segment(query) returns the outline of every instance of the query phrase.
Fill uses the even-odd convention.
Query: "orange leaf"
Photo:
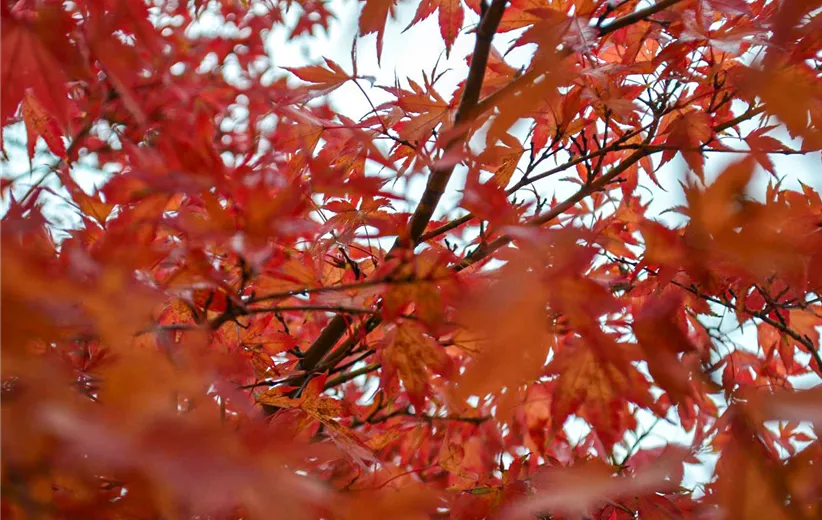
[[[324,58],[326,66],[319,65],[315,65],[298,68],[282,67],[289,71],[302,80],[312,84],[318,89],[325,91],[333,90],[351,79],[351,76],[346,73],[338,64],[328,58]]]
[[[812,344],[818,347],[819,343],[819,335],[818,328],[822,323],[822,317],[819,316],[820,311],[819,306],[814,306],[808,309],[791,309],[789,312],[789,319],[788,326],[812,342]]]
[[[668,392],[673,402],[678,404],[686,396],[691,393],[690,376],[689,370],[681,363],[678,354],[695,350],[683,328],[684,310],[681,304],[681,299],[670,292],[663,296],[646,298],[641,307],[635,314],[633,329],[639,343],[645,355],[649,370],[656,383]]]
[[[769,156],[769,152],[777,152],[789,149],[781,142],[773,137],[767,136],[761,134],[770,129],[766,127],[753,132],[744,139],[751,150],[751,154],[763,168],[776,177],[775,167]]]
[[[478,159],[483,166],[483,169],[494,173],[494,182],[502,188],[507,186],[513,175],[525,150],[516,138],[507,133],[502,136],[503,145],[497,145],[486,148],[480,155]]]
[[[548,355],[553,338],[550,333],[548,315],[546,308],[548,295],[541,280],[525,260],[512,263],[497,272],[503,283],[494,284],[489,289],[468,295],[469,302],[460,321],[465,323],[478,336],[471,347],[479,351],[468,364],[459,382],[459,394],[464,397],[498,391],[504,387],[512,388],[534,380],[539,377]]]
[[[750,397],[749,402],[752,408],[762,413],[765,419],[775,419],[794,422],[809,421],[813,423],[818,427],[822,425],[822,386],[817,386],[808,390],[794,392],[784,391],[771,395],[755,394]]]
[[[678,150],[692,170],[702,179],[704,178],[704,154],[698,149],[711,138],[713,134],[710,116],[703,112],[692,110],[682,114],[672,121],[668,128],[668,137],[665,144],[674,148],[663,151],[662,163],[669,162]]]
[[[636,422],[628,407],[629,401],[645,406],[651,406],[652,402],[648,389],[648,381],[630,364],[616,365],[597,357],[593,350],[584,345],[578,343],[563,347],[549,366],[551,372],[558,375],[557,384],[553,394],[552,413],[555,427],[560,427],[568,416],[575,413],[586,419],[606,446],[612,445],[620,441],[625,431],[635,427]],[[612,348],[618,348],[618,344],[614,343]]]
[[[302,400],[292,398],[287,395],[287,389],[282,387],[278,387],[266,391],[258,396],[257,397],[257,402],[263,404],[273,406],[280,408],[299,408]]]
[[[465,450],[461,444],[454,442],[443,442],[438,458],[438,463],[440,467],[451,473],[459,474],[460,473],[463,460],[465,457]]]
[[[73,179],[65,167],[59,171],[58,175],[65,188],[68,190],[73,200],[83,216],[94,218],[103,227],[107,219],[114,207],[114,204],[104,202],[99,191],[92,195],[87,194]]]
[[[498,31],[501,33],[517,29],[521,29],[543,21],[539,11],[546,8],[547,4],[539,0],[513,0],[505,11],[500,23]],[[550,8],[556,10],[561,9],[562,2],[551,2]]]
[[[298,408],[313,418],[327,424],[336,424],[335,419],[344,415],[346,411],[346,403],[323,394],[323,389],[327,376],[319,376],[314,378],[307,384],[299,397],[293,398],[287,396],[289,389],[280,387],[271,389],[259,395],[256,400],[261,403],[282,408]]]
[[[822,91],[816,71],[809,65],[801,61],[778,70],[750,70],[744,76],[743,88],[750,89],[762,99],[768,112],[778,117],[785,125],[792,137],[803,136],[813,148],[820,146],[819,115],[819,105],[822,100]]]
[[[445,262],[435,250],[422,251],[419,255],[408,255],[398,267],[390,270],[390,276],[403,282],[390,285],[383,296],[383,316],[387,319],[395,319],[413,302],[415,315],[428,325],[438,325],[443,319],[443,307],[442,288],[453,273],[446,267]]]
[[[0,64],[0,82],[3,86],[0,107],[4,126],[14,116],[19,103],[23,100],[27,88],[31,87],[38,100],[59,123],[62,128],[70,128],[71,112],[67,86],[68,78],[64,71],[64,67],[73,65],[79,57],[75,46],[67,43],[67,35],[74,23],[59,3],[49,3],[37,6],[37,13],[32,23],[23,23],[22,16],[9,14],[4,9],[2,19],[2,35]]]
[[[379,63],[382,51],[383,37],[386,23],[389,16],[394,17],[394,11],[397,0],[365,0],[365,4],[361,12],[359,20],[359,34],[362,36],[377,32],[377,38],[376,43],[377,51],[377,58]]]
[[[742,160],[729,165],[703,193],[692,190],[686,193],[689,204],[689,213],[691,217],[691,226],[712,236],[716,236],[741,225],[740,219],[743,215],[741,210],[740,199],[753,174],[753,160],[750,156]]]
[[[778,520],[786,520],[794,517],[785,505],[789,499],[785,494],[786,488],[783,484],[780,470],[783,463],[771,455],[758,436],[743,417],[733,417],[729,432],[716,468],[717,480],[715,497],[727,518],[742,520],[751,520],[763,518]]]
[[[35,146],[38,136],[42,136],[51,151],[59,157],[66,158],[66,149],[62,139],[62,134],[56,121],[49,115],[41,104],[37,100],[32,90],[27,89],[23,99],[22,108],[23,118],[26,124],[27,138],[27,146],[28,154],[30,159],[34,158]]]
[[[404,321],[389,332],[380,352],[384,367],[383,377],[385,387],[397,374],[404,386],[413,405],[418,414],[423,410],[426,396],[429,390],[429,370],[443,375],[449,373],[451,368],[451,362],[443,347],[436,343],[434,339],[424,334],[421,328],[415,323]]]
[[[551,390],[548,385],[540,384],[535,384],[528,387],[524,403],[522,407],[529,436],[535,445],[536,452],[542,453],[546,449],[547,433],[554,430],[553,425],[553,418],[551,408],[551,403],[552,397]]]
[[[401,139],[412,143],[425,141],[431,136],[434,129],[438,126],[449,122],[453,111],[452,106],[447,102],[432,88],[427,93],[419,92],[409,92],[402,90],[394,92],[398,96],[397,104],[405,113],[409,119],[396,125]]]
[[[446,51],[446,57],[448,57],[451,49],[462,27],[464,20],[464,11],[460,0],[422,0],[413,19],[410,23],[406,30],[431,15],[435,11],[439,11],[439,19],[438,19],[441,35],[445,43]]]

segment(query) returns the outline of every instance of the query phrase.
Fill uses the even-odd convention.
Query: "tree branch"
[[[266,294],[259,296],[255,296],[245,303],[257,303],[269,300],[285,299],[294,296],[351,290],[363,289],[385,284],[398,285],[417,282],[413,279],[393,279],[379,278],[381,279],[368,280],[354,283],[317,287],[304,287],[291,290]]]
[[[476,417],[452,415],[440,416],[425,414],[416,414],[412,413],[410,407],[406,407],[386,414],[381,416],[376,416],[370,417],[365,420],[355,421],[351,426],[352,428],[360,426],[364,424],[375,424],[383,422],[393,418],[401,416],[412,417],[431,424],[438,421],[464,422],[479,425],[491,419],[489,416],[482,416]]]
[[[507,190],[508,196],[523,187],[547,177],[566,170],[571,167],[590,159],[602,156],[613,151],[633,149],[644,149],[649,155],[672,148],[662,145],[634,144],[628,145],[622,144],[635,134],[631,133],[605,147],[585,155],[577,157],[561,165],[541,173],[525,178]],[[421,241],[427,241],[469,222],[476,217],[471,212],[426,233],[421,237]],[[723,131],[764,112],[764,105],[750,110],[730,120],[719,124],[714,127],[715,134]],[[787,154],[802,154],[802,151],[788,150],[790,151],[769,151],[764,153]],[[724,152],[725,150],[702,149],[698,151],[717,152]],[[749,150],[729,150],[733,152],[746,153]]]
[[[760,320],[766,324],[775,328],[804,346],[816,364],[816,372],[822,377],[822,357],[811,339],[801,334],[783,323],[768,316],[767,313],[750,309],[743,307],[742,311]],[[702,299],[721,305],[734,312],[738,310],[735,305],[722,299],[705,294],[699,291],[695,288],[673,280],[670,282]],[[645,270],[655,275],[658,274],[646,268]]]
[[[455,118],[455,127],[463,123],[466,116],[477,103],[480,93],[491,46],[491,42],[504,12],[507,0],[494,0],[482,18],[479,25],[472,60],[463,94]],[[397,240],[392,250],[405,245],[415,245],[427,225],[443,194],[454,169],[454,165],[439,169],[434,169],[430,174],[426,188],[416,209],[409,222],[408,236]],[[300,363],[300,368],[307,371],[313,370],[323,357],[331,350],[348,328],[344,316],[336,315],[308,349]],[[446,153],[461,141],[456,137],[446,145]]]
[[[601,28],[598,35],[603,36],[615,31],[623,28],[645,19],[684,0],[662,0],[653,5],[617,19]]]
[[[468,119],[469,115],[479,99],[492,42],[493,37],[501,20],[507,0],[494,0],[481,20],[477,32],[475,47],[463,94],[455,116],[454,127],[458,127]],[[410,220],[407,240],[407,244],[398,239],[397,245],[416,245],[432,216],[442,196],[456,165],[451,165],[443,168],[435,168],[430,174],[426,188],[415,211]],[[456,146],[462,143],[463,134],[461,133],[449,141],[445,148],[446,154]]]
[[[759,311],[747,308],[747,306],[743,306],[742,311],[747,314],[762,321],[766,324],[777,329],[782,333],[788,336],[806,348],[816,365],[816,372],[822,377],[822,356],[810,338],[801,334],[784,323],[778,320],[771,318],[766,311]],[[698,290],[695,286],[682,283],[672,279],[670,283],[708,302],[718,304],[734,312],[739,310],[736,305],[721,298],[706,294]],[[653,276],[658,276],[657,272],[647,267],[643,267],[644,271]],[[637,264],[633,262],[621,260],[635,267]]]
[[[373,363],[363,367],[340,375],[331,379],[327,380],[324,386],[324,391],[354,379],[362,375],[364,375],[379,369],[382,365],[378,363]]]

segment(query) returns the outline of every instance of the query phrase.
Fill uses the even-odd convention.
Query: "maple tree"
[[[24,152],[32,171],[2,180],[2,515],[9,518],[587,518],[760,518],[811,519],[822,515],[821,385],[822,197],[772,160],[775,155],[800,155],[822,166],[822,3],[818,0],[465,0],[409,0],[412,27],[435,15],[444,54],[453,55],[458,37],[473,42],[464,79],[449,95],[437,65],[415,80],[368,86],[355,51],[381,53],[401,6],[394,0],[364,0],[349,64],[326,59],[303,67],[274,68],[266,55],[266,36],[276,26],[309,41],[339,21],[321,1],[5,0],[2,4],[2,126],[9,149],[14,128],[25,128]],[[652,193],[678,185],[678,159],[688,170],[675,224],[651,212]],[[368,99],[376,89],[389,99],[352,118],[328,97],[352,82]],[[685,465],[704,464],[707,453],[718,457],[715,474],[697,489],[684,482]],[[62,226],[45,205],[50,196],[68,201],[77,225]],[[688,440],[652,446],[645,442],[663,422]],[[88,168],[108,173],[91,194],[79,180]],[[733,157],[717,177],[706,175],[706,156]],[[396,188],[412,178],[425,178],[424,192]],[[510,52],[528,51],[526,66],[513,65]],[[753,179],[768,176],[764,193],[755,194]],[[221,30],[195,30],[206,16]],[[440,201],[446,192],[457,195],[455,209]],[[373,33],[377,48],[355,44]]]

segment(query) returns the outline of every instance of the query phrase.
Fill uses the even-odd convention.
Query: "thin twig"
[[[327,380],[324,386],[324,391],[334,387],[352,380],[358,377],[377,370],[382,366],[378,363],[373,363],[366,366],[340,375],[331,379]]]
[[[601,28],[599,31],[600,37],[648,18],[653,15],[661,11],[678,3],[684,0],[662,0],[653,5],[617,19]]]

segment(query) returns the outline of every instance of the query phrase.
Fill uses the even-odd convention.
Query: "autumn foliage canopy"
[[[4,172],[23,164],[24,174],[2,175],[2,513],[4,518],[153,519],[631,519],[698,518],[804,520],[822,516],[822,392],[818,326],[822,323],[822,197],[802,171],[776,159],[791,158],[817,180],[822,172],[822,1],[809,0],[364,0],[356,20],[341,20],[323,0],[2,0],[2,113]],[[383,43],[425,23],[436,29],[443,56],[463,69],[432,63],[413,77],[382,84],[362,69],[363,58],[386,61]],[[323,59],[301,67],[275,67],[266,41],[272,30],[309,44],[336,24],[357,25],[348,60]],[[334,93],[345,88],[369,104],[364,113],[345,112]],[[83,177],[90,169],[103,175],[91,189]]]

